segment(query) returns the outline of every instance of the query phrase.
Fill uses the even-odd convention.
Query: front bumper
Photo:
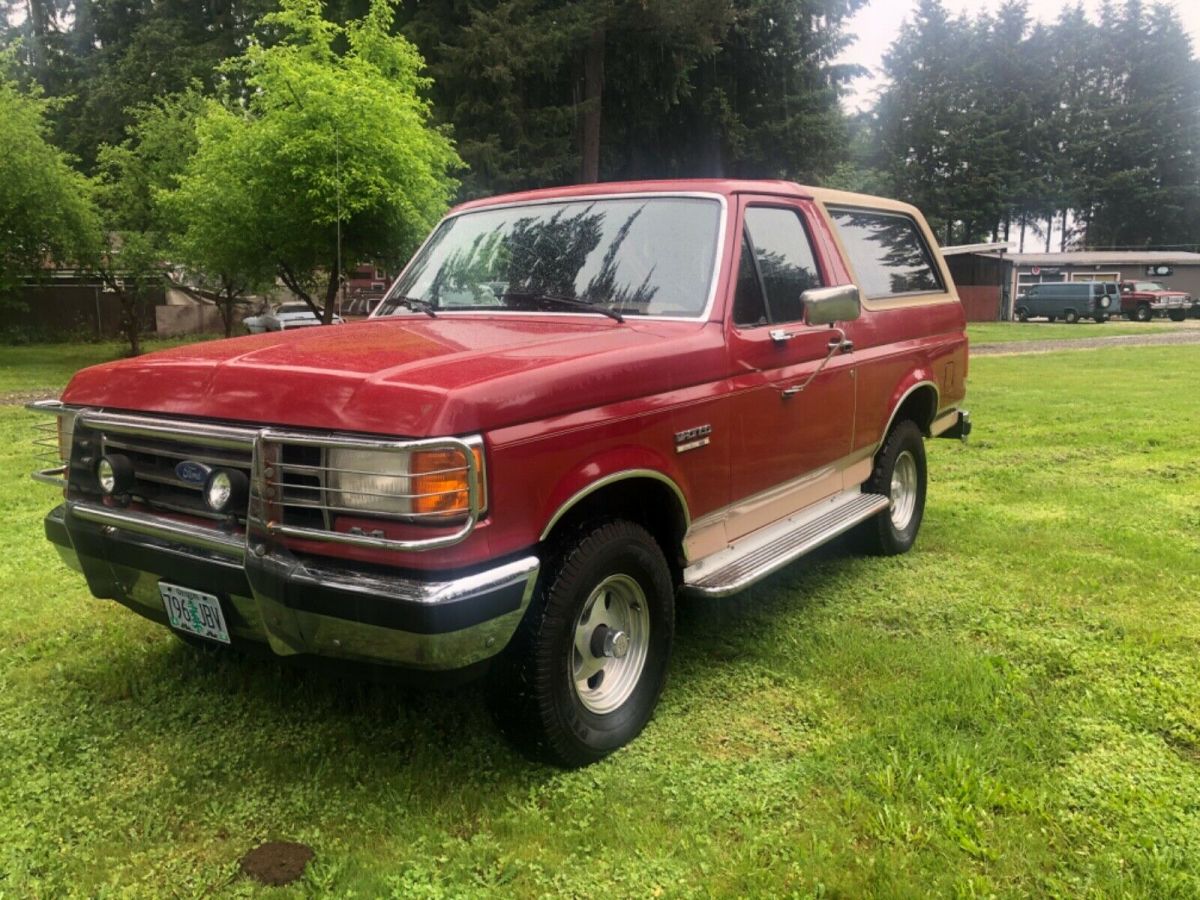
[[[117,601],[151,620],[168,623],[158,588],[161,580],[218,596],[234,643],[263,643],[278,655],[306,654],[425,670],[454,670],[474,665],[500,652],[509,642],[529,603],[540,566],[534,555],[467,572],[404,574],[299,557],[276,545],[247,553],[242,538],[201,536],[179,522],[71,500],[53,510],[45,519],[45,532],[69,566],[83,573],[94,596]]]

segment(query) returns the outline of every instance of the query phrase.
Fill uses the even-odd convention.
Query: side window
[[[746,213],[746,225],[761,278],[770,322],[799,321],[804,317],[800,297],[803,291],[821,285],[821,280],[807,233],[798,213],[792,210],[769,207],[750,207]]]
[[[765,303],[748,238],[743,231],[740,259],[734,299],[733,321],[736,326],[756,326],[767,322]]]
[[[906,215],[854,209],[829,209],[830,214],[867,298],[879,299],[910,294],[940,292],[945,289],[928,248],[915,222]]]

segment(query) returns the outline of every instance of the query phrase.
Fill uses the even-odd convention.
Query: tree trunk
[[[1054,214],[1050,213],[1047,218],[1047,227],[1046,236],[1045,251],[1047,254],[1051,252],[1052,240],[1052,235],[1054,223]]]
[[[335,263],[330,268],[330,274],[325,293],[324,306],[322,313],[322,320],[323,324],[328,325],[332,323],[337,295],[340,284],[340,274]]]
[[[120,297],[122,311],[123,329],[130,348],[130,355],[134,357],[139,356],[141,352],[140,337],[140,323],[138,313],[137,292],[131,293],[127,290],[121,290]]]
[[[1067,236],[1068,218],[1069,210],[1065,207],[1062,211],[1062,231],[1060,243],[1060,252],[1065,252],[1067,247]]]
[[[289,290],[306,304],[318,319],[323,319],[323,310],[303,288],[288,267],[280,264],[276,268],[280,279]]]
[[[599,182],[599,169],[602,102],[604,75],[605,30],[603,25],[599,25],[592,30],[584,54],[584,109],[581,142],[581,161],[580,182],[585,183]]]
[[[1020,217],[1019,240],[1019,246],[1018,253],[1024,253],[1025,246],[1026,222],[1026,218],[1024,214]]]
[[[224,291],[222,299],[217,305],[222,317],[224,329],[224,336],[228,338],[233,336],[233,326],[235,293],[232,288],[227,287]]]

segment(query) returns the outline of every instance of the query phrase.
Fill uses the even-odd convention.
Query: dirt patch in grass
[[[57,397],[60,392],[58,388],[45,388],[43,389],[4,392],[0,393],[0,405],[22,405],[37,400]]]
[[[249,877],[269,886],[280,886],[292,883],[303,875],[305,868],[314,856],[313,850],[305,844],[293,842],[271,841],[263,844],[249,851],[240,861],[241,871]]]

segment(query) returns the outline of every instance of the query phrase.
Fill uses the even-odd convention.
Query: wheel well
[[[897,409],[892,419],[892,425],[904,420],[909,419],[915,422],[925,436],[929,437],[929,429],[937,412],[938,395],[936,389],[932,385],[924,384],[919,386],[906,396]]]
[[[544,541],[550,543],[591,521],[606,518],[619,518],[634,522],[645,528],[660,545],[671,569],[672,575],[678,585],[682,570],[682,542],[687,529],[686,515],[679,498],[670,486],[656,479],[636,476],[611,483],[583,497],[556,522]]]

